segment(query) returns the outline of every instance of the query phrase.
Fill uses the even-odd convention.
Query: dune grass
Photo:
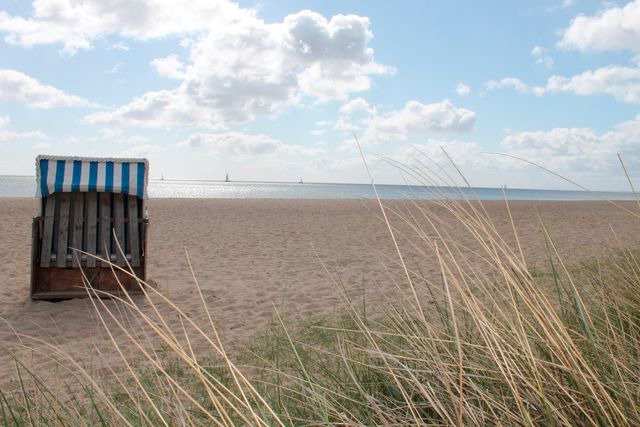
[[[123,297],[115,308],[97,297],[90,300],[106,332],[119,330],[126,338],[124,343],[111,335],[114,351],[121,356],[121,370],[97,374],[54,345],[21,336],[11,345],[42,352],[60,365],[65,377],[62,387],[42,378],[16,356],[15,362],[20,387],[12,392],[0,390],[0,421],[5,425],[361,425],[640,425],[640,260],[638,251],[628,249],[574,266],[566,265],[552,236],[541,221],[548,242],[549,264],[528,267],[513,223],[513,236],[501,235],[480,202],[443,200],[395,210],[381,204],[381,211],[398,250],[397,266],[404,272],[405,282],[398,286],[406,298],[370,313],[367,304],[351,301],[336,279],[336,289],[346,305],[342,317],[289,324],[274,308],[274,322],[243,351],[231,354],[224,347],[196,280],[196,286],[209,322],[199,325],[157,290],[140,283],[146,293],[144,301]],[[435,255],[441,271],[432,278],[402,259],[402,245],[410,245],[425,257]],[[433,206],[445,209],[474,240],[474,248],[463,247],[434,211]],[[392,220],[402,219],[420,239],[404,239]],[[195,339],[205,342],[209,350],[204,355],[191,347]],[[167,310],[181,320],[179,329],[167,320]],[[130,358],[126,348],[134,347],[138,358]],[[98,296],[99,292],[87,286],[87,292]]]

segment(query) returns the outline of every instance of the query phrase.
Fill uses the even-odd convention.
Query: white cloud
[[[40,142],[32,145],[32,148],[36,150],[42,150],[47,149],[51,147],[51,144],[46,142]]]
[[[91,48],[95,39],[106,36],[113,35],[141,40],[196,33],[238,19],[242,19],[253,14],[252,9],[241,9],[234,3],[227,1],[191,0],[187,6],[179,2],[164,0],[131,0],[127,1],[115,0],[38,0],[33,3],[31,15],[27,17],[9,15],[5,12],[0,12],[0,31],[8,34],[4,40],[8,43],[27,47],[44,44],[62,44],[64,53],[74,54],[79,50]],[[114,47],[124,48],[125,44],[117,43]]]
[[[551,5],[545,6],[544,10],[548,13],[552,13],[562,9],[566,9],[572,6],[576,3],[576,0],[562,0],[562,1]]]
[[[536,64],[548,70],[554,67],[554,59],[550,56],[545,48],[540,46],[536,46],[532,49],[531,54],[534,59]]]
[[[122,129],[116,128],[102,128],[97,131],[98,133],[103,139],[108,140],[121,139],[122,135]]]
[[[122,42],[117,42],[109,47],[108,49],[115,50],[120,50],[126,52],[130,50],[129,46]]]
[[[315,129],[310,132],[310,134],[313,136],[321,136],[325,134],[326,133],[326,129]]]
[[[226,154],[237,157],[264,156],[314,156],[323,153],[325,150],[298,145],[288,145],[278,140],[265,135],[248,134],[234,131],[235,132],[217,133],[197,133],[192,135],[186,140],[180,142],[177,146],[184,147],[188,147],[196,149],[204,149],[210,153],[215,154]]]
[[[403,109],[382,115],[376,115],[371,120],[363,138],[363,142],[378,143],[390,140],[406,140],[415,136],[441,134],[457,134],[471,131],[475,122],[475,113],[467,109],[455,107],[449,100],[431,104],[424,104],[414,100],[407,102]]]
[[[509,135],[501,143],[508,153],[560,172],[590,171],[595,172],[606,172],[619,168],[617,153],[621,154],[630,168],[637,169],[640,165],[640,114],[632,120],[619,124],[611,131],[601,134],[592,129],[586,128],[556,128],[549,131],[525,132]]]
[[[617,6],[611,6],[594,16],[578,15],[564,32],[562,38],[558,44],[560,48],[573,49],[585,52],[619,51],[626,50],[640,52],[640,0],[630,2],[623,7]]]
[[[612,189],[612,182],[624,183],[618,180],[622,174],[617,156],[619,152],[632,175],[638,176],[637,172],[640,168],[640,114],[631,120],[616,125],[609,132],[601,132],[588,128],[557,128],[549,130],[513,133],[505,137],[501,143],[503,153],[523,160],[490,153],[480,144],[473,141],[445,140],[427,139],[425,142],[397,148],[387,156],[403,165],[416,168],[420,170],[428,169],[427,174],[443,176],[432,162],[448,170],[455,176],[457,172],[451,168],[449,156],[474,185],[487,185],[496,186],[508,177],[509,186],[519,186],[525,188],[557,187],[560,181],[552,175],[529,166],[525,161],[532,162],[588,186],[596,186],[603,189]]]
[[[498,80],[493,80],[487,81],[484,85],[485,90],[490,91],[511,87],[521,94],[528,94],[533,92],[538,95],[542,94],[544,91],[544,89],[539,87],[531,87],[518,78],[512,77],[508,77]]]
[[[149,137],[141,135],[134,135],[127,138],[126,143],[131,144],[141,144],[149,141]]]
[[[604,94],[609,95],[620,101],[632,103],[640,103],[640,68],[634,68],[610,65],[606,67],[586,71],[575,76],[567,77],[556,75],[549,77],[545,86],[529,86],[518,78],[510,77],[499,80],[492,80],[485,83],[484,87],[487,91],[510,87],[514,88],[518,92],[524,94],[532,93],[536,95],[542,95],[549,92],[554,93],[564,92],[583,96]]]
[[[144,144],[132,147],[120,152],[120,156],[124,157],[134,158],[149,157],[164,150],[158,145],[150,144]]]
[[[155,92],[149,92],[134,100],[128,104],[113,111],[102,111],[91,114],[85,117],[85,122],[93,124],[112,124],[157,127],[168,126],[175,124],[182,124],[187,125],[196,122],[207,123],[206,112],[201,111],[202,116],[197,118],[198,112],[191,103],[182,104],[174,92],[166,90]]]
[[[47,139],[46,135],[39,131],[19,132],[14,132],[7,129],[10,123],[10,119],[8,115],[3,117],[0,116],[0,143],[6,143],[15,142],[21,140],[36,140],[41,141]]]
[[[470,95],[471,91],[471,87],[461,82],[459,82],[456,87],[456,93],[460,96],[464,97]]]
[[[9,69],[0,69],[0,102],[19,102],[31,107],[46,109],[57,107],[86,106],[92,105],[88,101],[76,96],[68,94],[52,86],[46,85],[31,77],[18,71]]]
[[[359,129],[359,126],[349,121],[348,118],[344,117],[340,117],[336,122],[333,127],[333,129],[341,131],[346,132],[354,131]]]
[[[442,140],[428,139],[425,143],[415,144],[396,150],[392,156],[393,159],[404,165],[412,166],[418,163],[417,161],[424,163],[428,159],[427,163],[434,162],[440,165],[450,165],[452,159],[456,166],[464,168],[496,167],[496,161],[494,156],[489,156],[484,152],[479,144],[475,142],[452,140]]]
[[[173,79],[183,79],[185,76],[185,68],[183,63],[179,61],[175,53],[163,58],[159,58],[152,60],[150,64],[160,76],[161,76]]]
[[[632,68],[616,66],[609,66],[593,70],[588,70],[578,75],[570,77],[552,76],[547,83],[546,90],[552,92],[566,92],[583,95],[608,94],[620,101],[634,103],[640,103],[640,68]]]
[[[115,74],[119,71],[122,66],[122,63],[120,62],[116,62],[113,67],[105,71],[105,74]]]
[[[359,113],[363,113],[369,115],[377,113],[375,107],[370,106],[368,102],[359,96],[358,98],[353,99],[346,103],[342,105],[339,109],[340,113],[347,115],[351,115]]]
[[[328,19],[314,12],[306,10],[288,16],[280,23],[268,24],[250,14],[232,24],[215,27],[189,45],[190,63],[184,65],[170,57],[154,61],[154,67],[164,75],[183,79],[175,90],[150,92],[111,112],[102,112],[88,116],[87,121],[93,123],[116,123],[147,126],[189,125],[207,127],[224,127],[231,123],[242,123],[252,120],[258,115],[274,115],[310,96],[318,100],[345,99],[352,93],[369,89],[372,75],[391,72],[390,68],[376,63],[369,45],[372,35],[368,18],[354,15],[337,15]]]

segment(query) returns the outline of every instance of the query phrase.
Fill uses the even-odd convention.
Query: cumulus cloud
[[[39,142],[32,145],[32,148],[36,150],[43,150],[47,149],[51,147],[51,144],[46,142]]]
[[[372,75],[393,72],[390,68],[377,63],[369,46],[372,35],[368,18],[354,15],[337,15],[328,19],[317,13],[306,10],[286,17],[282,22],[269,24],[251,15],[230,25],[214,28],[189,44],[190,63],[182,64],[173,56],[153,61],[153,66],[162,75],[183,79],[175,90],[150,92],[111,112],[102,112],[86,117],[90,123],[114,123],[149,126],[165,126],[173,124],[209,127],[223,127],[228,124],[248,122],[258,115],[272,115],[300,102],[307,96],[318,100],[345,99],[352,93],[369,89]]]
[[[456,87],[456,93],[460,96],[466,96],[470,95],[471,91],[471,87],[461,82],[459,82]]]
[[[622,102],[635,103],[640,103],[640,68],[626,67],[612,65],[605,67],[586,71],[575,76],[567,77],[556,75],[549,77],[545,86],[529,86],[518,78],[510,77],[499,80],[492,80],[485,83],[484,88],[488,91],[510,87],[523,94],[533,93],[540,96],[547,92],[556,93],[571,93],[583,96],[604,94],[609,95]]]
[[[501,142],[503,153],[537,164],[565,176],[575,178],[586,186],[595,183],[602,188],[611,188],[611,183],[614,176],[621,174],[617,154],[620,153],[630,171],[640,170],[640,114],[634,118],[617,125],[607,132],[601,132],[588,128],[556,128],[548,130],[520,132],[507,135]],[[482,145],[474,141],[427,139],[427,141],[397,148],[387,156],[401,164],[422,169],[423,165],[430,166],[432,161],[445,168],[450,166],[449,156],[468,178],[476,185],[496,185],[496,180],[503,180],[505,175],[509,177],[509,183],[526,187],[537,186],[530,180],[535,178],[553,185],[556,181],[551,175],[541,172],[537,175],[532,175],[532,170],[525,161],[489,153]]]
[[[152,144],[143,144],[132,147],[120,152],[120,156],[123,157],[134,158],[149,157],[164,150],[160,146]]]
[[[173,79],[183,79],[185,76],[185,67],[183,63],[179,61],[175,53],[163,58],[157,58],[151,61],[150,65],[154,68],[157,73],[161,76]]]
[[[532,49],[531,54],[534,59],[536,64],[548,70],[554,67],[554,59],[549,55],[547,49],[540,46],[536,46]]]
[[[363,141],[370,143],[379,143],[389,140],[406,140],[415,136],[441,134],[457,134],[470,132],[475,122],[475,112],[454,106],[449,100],[431,104],[424,104],[413,100],[407,102],[403,109],[385,114],[374,116],[370,121],[364,135]]]
[[[10,15],[5,12],[0,12],[0,32],[6,32],[5,42],[26,47],[45,44],[62,44],[64,53],[74,54],[83,49],[90,49],[97,38],[112,35],[142,40],[178,35],[192,34],[249,16],[253,15],[254,11],[250,9],[242,9],[234,3],[227,1],[191,0],[187,8],[183,3],[167,0],[132,0],[124,2],[119,0],[38,0],[33,2],[31,14],[27,17]],[[117,43],[112,47],[121,48],[126,47],[125,43]]]
[[[15,142],[21,140],[32,140],[41,141],[47,139],[45,135],[41,131],[18,132],[14,132],[7,129],[10,123],[10,119],[8,115],[3,117],[0,116],[0,143],[4,143]]]
[[[174,92],[166,90],[147,93],[140,97],[135,99],[130,103],[113,111],[100,111],[89,115],[84,118],[86,122],[92,124],[119,124],[145,126],[167,126],[171,124],[189,124],[198,119],[192,115],[198,113],[193,110],[193,105],[182,105],[177,98]],[[207,119],[203,117],[202,120]]]
[[[344,117],[339,117],[333,127],[333,129],[341,131],[346,132],[354,131],[360,129],[359,125],[356,124],[351,122],[348,118]]]
[[[512,77],[508,77],[498,80],[493,80],[487,81],[484,85],[484,89],[487,91],[491,91],[506,88],[513,88],[518,92],[522,94],[526,94],[533,93],[537,95],[540,95],[544,93],[544,87],[531,87],[518,78]]]
[[[130,47],[124,43],[122,42],[118,42],[107,48],[110,50],[120,50],[125,52],[129,51]]]
[[[617,153],[621,154],[629,166],[637,168],[640,164],[640,147],[638,143],[640,136],[640,114],[633,119],[615,126],[613,130],[602,134],[588,128],[556,128],[549,131],[525,132],[513,134],[504,138],[502,144],[507,153],[517,156],[560,172],[584,171],[605,172],[618,168]]]
[[[466,168],[495,167],[496,163],[495,156],[488,156],[479,144],[473,141],[443,140],[427,139],[425,143],[414,144],[400,148],[393,153],[393,159],[404,165],[413,166],[417,161],[424,162],[426,158],[440,165],[450,165],[452,160],[456,166]]]
[[[617,6],[611,6],[594,16],[578,15],[564,31],[558,46],[567,49],[573,49],[586,52],[621,51],[625,50],[640,52],[640,0],[630,2],[623,7]]]
[[[552,92],[567,92],[579,95],[586,95],[605,94],[610,95],[619,100],[625,102],[636,103],[640,102],[640,68],[633,68],[617,66],[610,66],[592,70],[588,70],[580,74],[571,77],[553,76],[547,82],[546,90]]]
[[[0,102],[19,102],[31,107],[36,108],[47,109],[57,107],[86,106],[92,105],[88,101],[76,96],[68,94],[52,86],[46,85],[31,77],[18,71],[9,69],[0,69]]]
[[[314,156],[323,153],[325,150],[298,145],[288,145],[278,140],[265,135],[250,134],[232,131],[223,133],[197,133],[192,135],[187,139],[177,144],[181,147],[187,147],[197,149],[203,149],[210,153],[221,154],[225,154],[238,157],[263,156]]]
[[[346,103],[342,105],[339,109],[340,113],[347,115],[351,115],[361,113],[371,115],[376,113],[375,107],[370,106],[368,102],[359,96],[358,98],[353,99]]]

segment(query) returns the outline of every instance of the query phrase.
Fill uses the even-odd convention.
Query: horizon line
[[[410,184],[406,183],[402,184],[375,183],[376,186],[402,186],[417,187],[438,188],[479,189],[500,190],[505,189],[508,191],[557,191],[561,192],[598,193],[607,193],[636,194],[632,191],[612,190],[584,190],[579,188],[575,189],[559,189],[537,188],[523,188],[503,186],[497,187],[471,186],[472,187],[462,186],[430,185],[420,184]],[[238,183],[245,184],[290,184],[303,185],[307,184],[312,185],[362,185],[371,186],[371,183],[343,182],[319,182],[311,181],[301,183],[297,181],[267,181],[245,180],[236,180],[228,181],[216,179],[202,178],[149,178],[149,181],[160,182],[166,181],[183,182],[206,182],[228,184]],[[6,174],[0,174],[0,177],[33,178],[35,179],[36,175]]]

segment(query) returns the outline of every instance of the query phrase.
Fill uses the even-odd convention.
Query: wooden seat
[[[109,262],[130,271],[141,280],[146,280],[146,245],[148,229],[148,221],[145,216],[145,200],[135,195],[113,192],[85,191],[58,191],[41,197],[40,215],[34,218],[32,228],[32,252],[31,297],[35,299],[61,299],[88,296],[83,284],[83,275],[102,297],[121,293],[120,282],[129,294],[141,292],[138,280],[112,267]]]

